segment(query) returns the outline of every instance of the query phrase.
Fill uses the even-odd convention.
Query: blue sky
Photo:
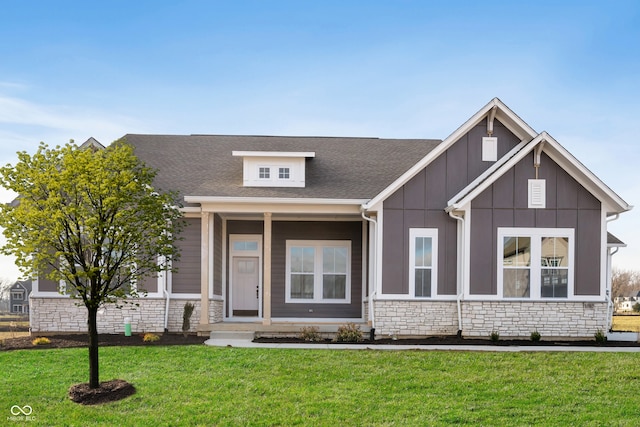
[[[636,1],[548,1],[528,2],[472,1],[113,1],[105,2],[57,1],[5,1],[0,16],[0,164],[15,163],[17,150],[34,151],[41,140],[53,146],[73,139],[80,143],[92,136],[106,144],[127,133],[178,133],[354,136],[413,138],[445,138],[493,97],[499,97],[538,132],[546,130],[630,204],[640,204],[640,146],[635,139],[640,133],[640,4]],[[640,207],[610,224],[610,229],[630,245],[614,257],[615,266],[640,269]],[[18,275],[8,259],[0,260],[0,278]],[[10,200],[13,195],[0,191],[0,201]]]

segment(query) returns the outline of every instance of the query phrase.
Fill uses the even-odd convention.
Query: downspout
[[[374,256],[371,281],[374,285],[370,290],[368,302],[369,310],[369,314],[371,321],[371,338],[375,338],[375,316],[373,300],[376,293],[377,285],[377,268],[378,252],[377,235],[378,231],[377,226],[377,222],[375,219],[366,216],[364,208],[361,208],[361,214],[362,218],[374,225],[375,237],[371,243],[373,243],[373,252]]]
[[[462,336],[462,314],[461,303],[463,298],[464,292],[464,256],[465,252],[463,243],[465,242],[463,237],[460,241],[460,265],[458,269],[458,277],[460,278],[461,288],[460,293],[457,297],[457,307],[458,325],[458,329],[457,336],[460,337]],[[462,235],[464,236],[464,216],[456,216],[452,210],[448,212],[450,217],[460,222],[461,227],[462,231]]]

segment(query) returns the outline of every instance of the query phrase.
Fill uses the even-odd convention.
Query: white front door
[[[256,317],[259,315],[260,288],[259,283],[259,257],[234,256],[232,259],[232,294],[232,316],[237,317],[243,316]]]

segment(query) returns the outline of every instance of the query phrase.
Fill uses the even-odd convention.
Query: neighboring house
[[[148,293],[135,311],[106,308],[99,319],[101,332],[121,332],[124,315],[132,317],[134,329],[141,331],[180,331],[184,302],[191,301],[197,306],[192,323],[200,334],[219,329],[297,332],[303,324],[334,328],[349,321],[374,330],[377,337],[455,334],[470,337],[486,337],[497,330],[501,337],[528,337],[536,329],[543,337],[584,338],[610,326],[610,257],[624,244],[606,231],[608,222],[632,208],[546,132],[536,132],[496,97],[444,140],[313,137],[126,135],[126,140],[145,163],[159,170],[155,185],[162,190],[177,190],[185,204],[183,210],[187,223],[177,273],[161,275],[142,284]],[[57,284],[42,279],[34,283],[32,331],[85,330],[84,310],[56,292]]]
[[[29,313],[29,299],[32,289],[32,284],[31,280],[26,280],[24,281],[18,281],[10,287],[9,294],[9,302],[10,312],[13,314],[18,314]]]
[[[614,306],[615,310],[614,311],[618,313],[633,312],[633,307],[638,303],[640,303],[640,296],[633,296],[629,297],[616,297],[614,301]]]

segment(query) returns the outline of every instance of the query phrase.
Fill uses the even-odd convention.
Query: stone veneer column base
[[[606,332],[607,318],[607,302],[517,301],[461,301],[462,321],[462,336],[472,338],[488,338],[493,331],[497,331],[501,338],[522,338],[529,339],[532,332],[537,330],[543,339],[592,339],[598,330]],[[375,304],[375,321],[376,335],[381,338],[392,336],[402,337],[421,336],[454,335],[458,330],[458,314],[456,301],[377,300]]]

